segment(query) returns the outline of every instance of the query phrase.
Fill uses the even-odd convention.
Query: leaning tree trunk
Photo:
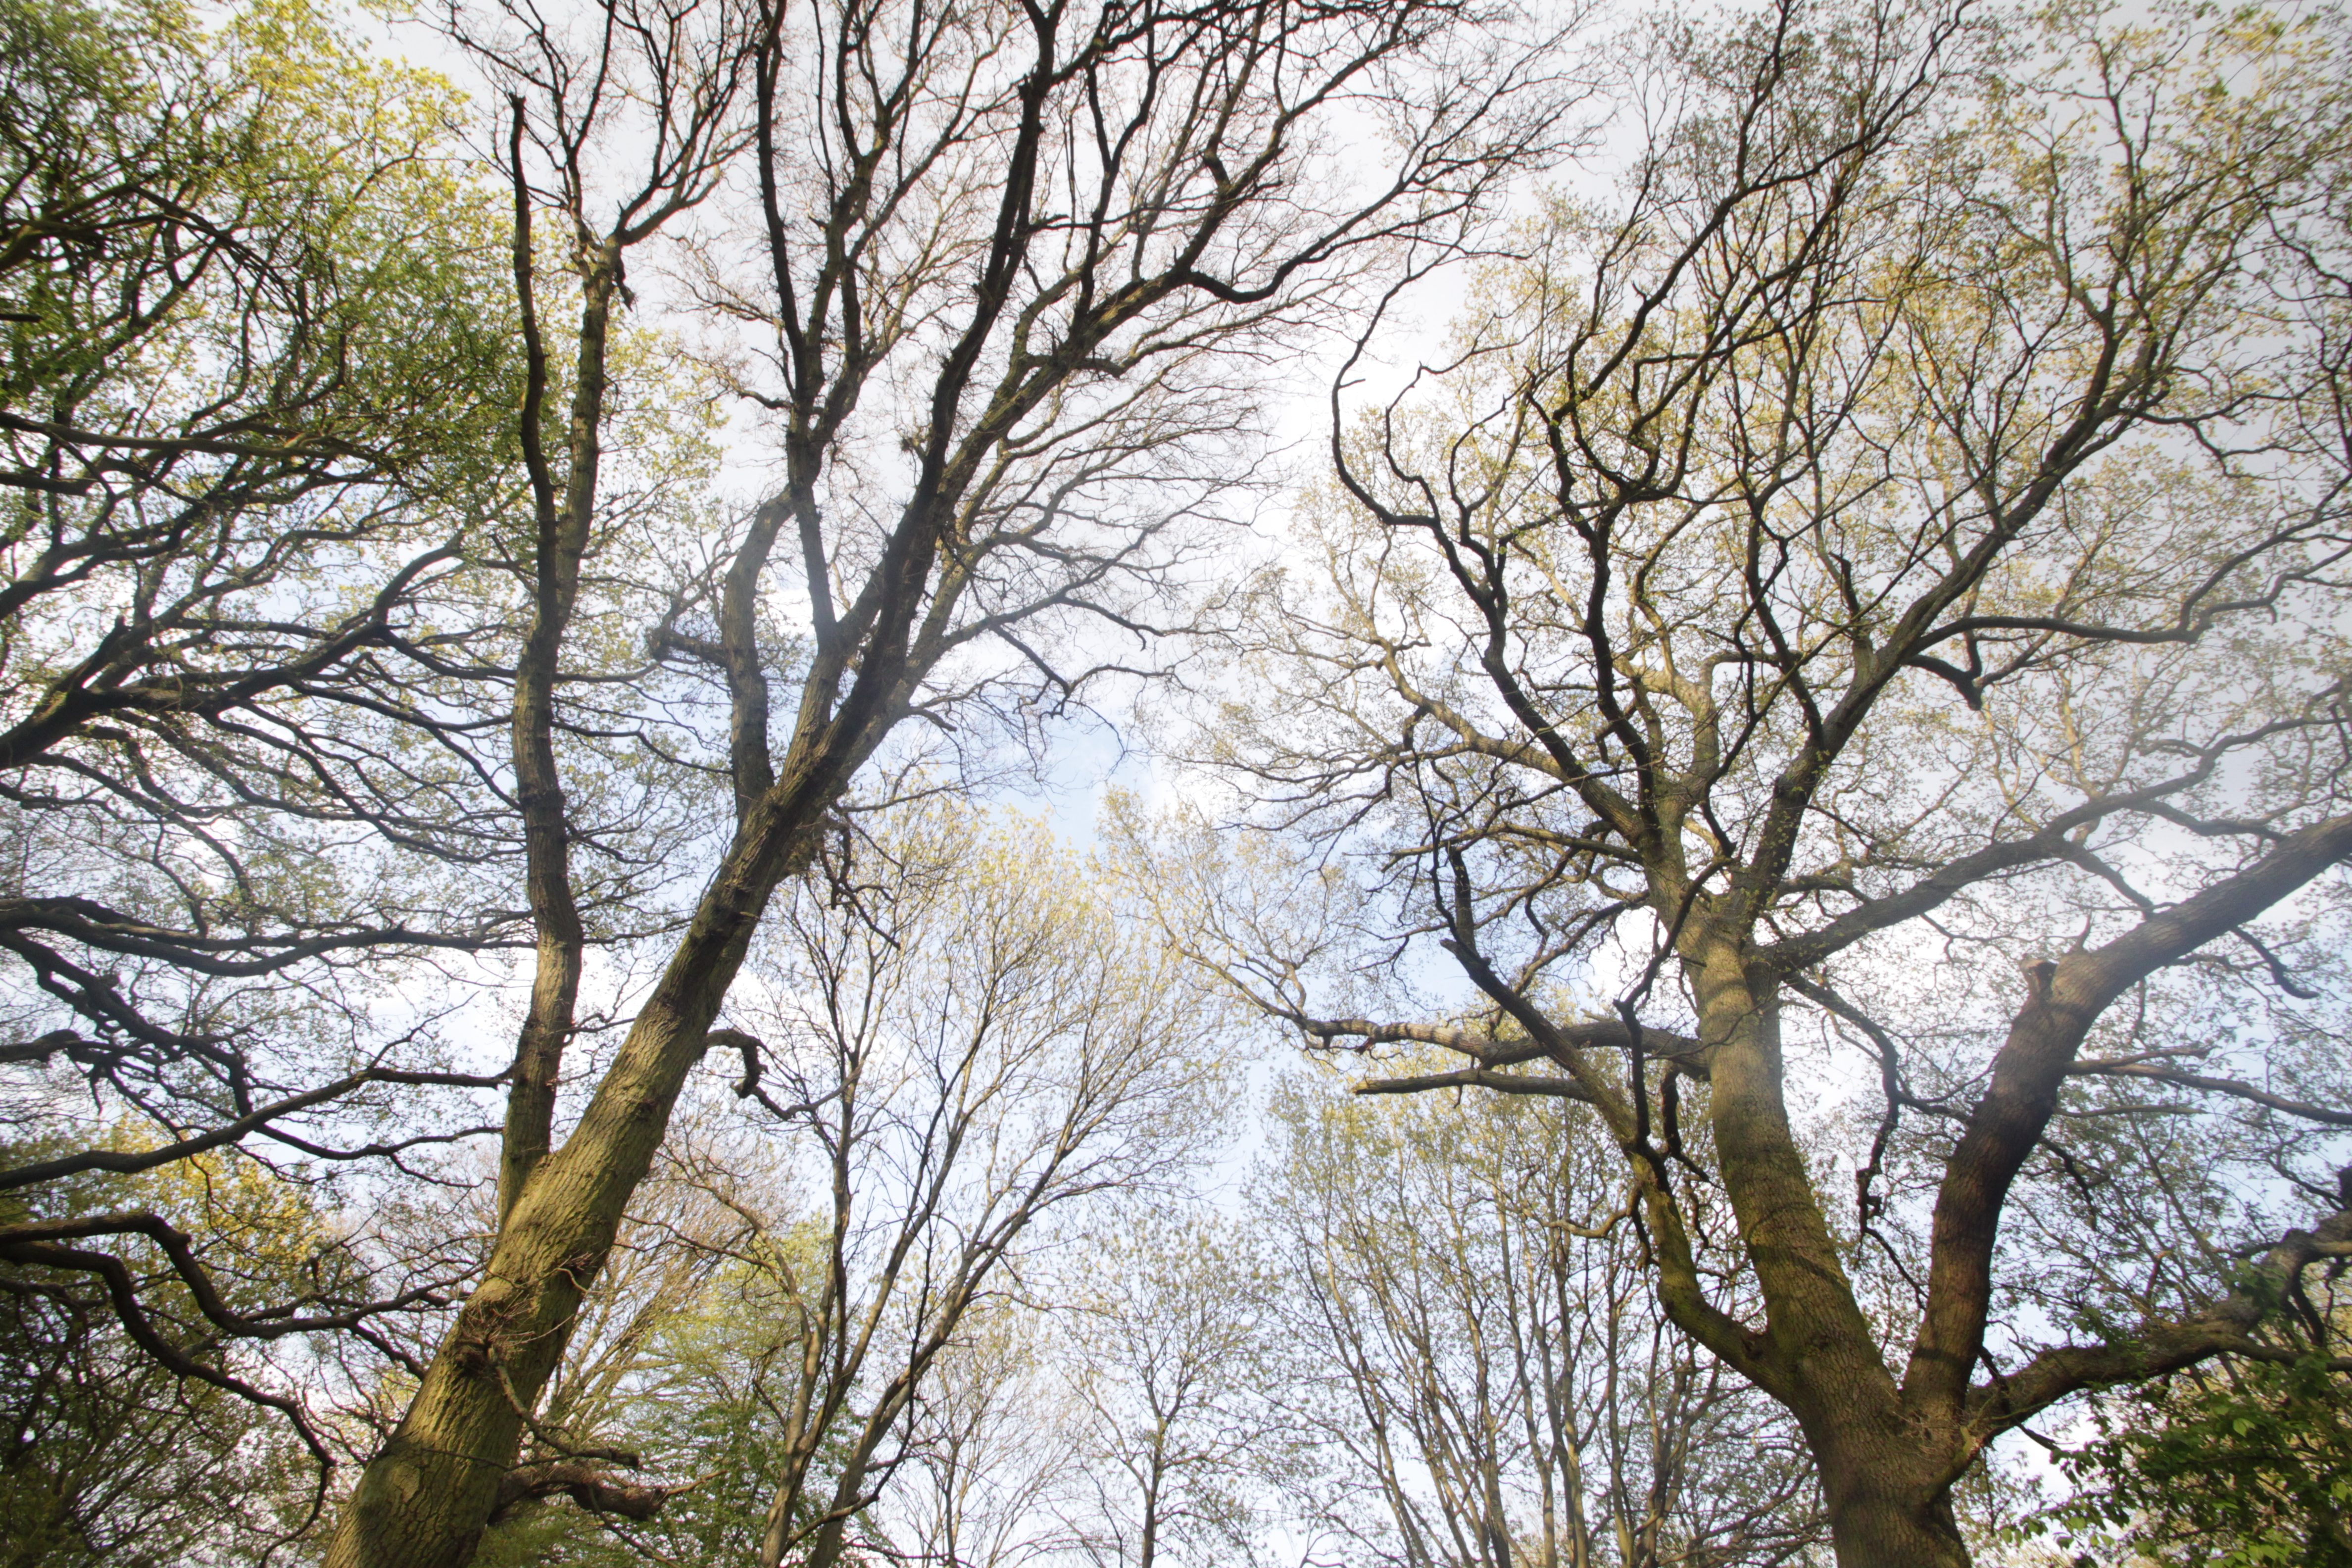
[[[839,771],[858,760],[855,752],[779,785],[751,814],[669,964],[572,1136],[538,1165],[503,1226],[482,1280],[462,1309],[405,1416],[364,1471],[327,1554],[328,1568],[463,1568],[470,1560],[521,1439],[528,1409],[559,1360],[582,1298],[603,1264],[630,1197],[654,1162],[677,1099],[697,1060],[770,895],[812,845],[798,826],[837,793]]]

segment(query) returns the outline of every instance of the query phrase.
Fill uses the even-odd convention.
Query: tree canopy
[[[396,24],[293,0],[0,0],[0,844],[1,1500],[9,1562],[296,1559],[355,1568],[539,1561],[848,1563],[1950,1564],[2084,1549],[2182,1562],[2334,1561],[2348,1352],[2335,1279],[2352,1254],[2345,610],[2352,455],[2352,96],[2335,10],[1765,0],[1711,12],[1425,0],[453,2]]]

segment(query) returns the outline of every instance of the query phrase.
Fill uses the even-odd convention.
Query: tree
[[[0,285],[9,300],[0,417],[11,500],[0,620],[8,668],[1,742],[15,877],[5,931],[20,1026],[61,1016],[69,1025],[6,1048],[12,1064],[64,1055],[116,1100],[174,1127],[173,1102],[210,1089],[251,1115],[270,1058],[248,1041],[289,992],[331,994],[338,966],[493,941],[502,923],[449,880],[435,921],[418,864],[369,865],[345,840],[427,850],[462,865],[476,812],[446,782],[393,763],[368,704],[397,703],[398,677],[350,692],[351,670],[397,647],[401,624],[464,553],[450,542],[499,485],[497,405],[507,395],[499,323],[479,320],[481,209],[446,172],[448,87],[419,72],[373,66],[323,18],[301,6],[253,5],[208,26],[180,5],[111,12],[16,5],[5,12],[8,163],[0,180]]]
[[[1255,1221],[1272,1238],[1284,1290],[1270,1341],[1286,1346],[1287,1423],[1323,1448],[1319,1470],[1372,1521],[1356,1526],[1364,1560],[1486,1568],[1768,1564],[1800,1561],[1824,1538],[1811,1466],[1785,1416],[1668,1323],[1652,1298],[1615,1152],[1587,1110],[1561,1099],[1351,1100],[1336,1081],[1299,1074],[1277,1096],[1275,1146],[1252,1197]],[[1719,1215],[1696,1213],[1699,1262],[1724,1300],[1747,1295]],[[1382,1097],[1404,1091],[1410,1079],[1366,1085]]]
[[[560,1559],[573,1563],[738,1563],[756,1549],[761,1517],[784,1455],[776,1402],[792,1379],[805,1324],[788,1287],[822,1267],[817,1228],[795,1210],[777,1163],[716,1105],[691,1107],[663,1165],[642,1186],[530,1427],[520,1463],[509,1471],[474,1563],[485,1568]],[[715,1166],[730,1173],[722,1197],[701,1173]],[[838,1462],[838,1441],[820,1444],[820,1468]]]
[[[463,1098],[500,1075],[454,1071],[430,1016],[383,990],[422,960],[493,949],[515,934],[509,899],[482,874],[506,853],[476,779],[406,720],[436,705],[435,611],[464,599],[468,530],[502,493],[509,361],[479,241],[496,236],[475,190],[451,172],[453,91],[437,77],[372,61],[329,18],[303,5],[252,4],[214,14],[164,2],[98,9],[70,4],[0,6],[0,826],[8,852],[0,938],[8,1117],[37,1136],[12,1142],[0,1191],[23,1192],[219,1156],[237,1179],[308,1181],[462,1137]],[[448,1259],[388,1260],[357,1233],[334,1240],[333,1292],[265,1303],[208,1281],[215,1237],[184,1236],[152,1209],[66,1212],[38,1196],[0,1230],[0,1258],[70,1294],[64,1274],[101,1280],[124,1332],[184,1374],[245,1387],[220,1368],[225,1342],[328,1331],[431,1302]],[[177,1343],[140,1302],[159,1247],[179,1289],[216,1309]]]
[[[1172,1183],[1213,1133],[1213,1103],[1228,1073],[1203,1046],[1220,1021],[1181,961],[1128,931],[1075,860],[1012,825],[990,831],[966,810],[933,806],[878,834],[865,869],[835,863],[831,879],[793,888],[778,910],[767,1038],[800,1042],[777,1052],[776,1088],[762,1105],[799,1135],[797,1170],[822,1200],[814,1273],[782,1281],[798,1323],[792,1366],[775,1381],[782,1453],[758,1557],[771,1568],[789,1552],[810,1568],[830,1568],[912,1448],[918,1408],[936,1363],[989,1323],[992,1300],[1016,1291],[1023,1254],[1092,1199]],[[725,1183],[725,1171],[706,1166],[704,1181]]]
[[[1243,381],[1281,331],[1343,314],[1380,272],[1459,244],[1496,184],[1569,131],[1538,58],[1468,39],[1462,24],[1486,19],[1447,5],[1032,7],[668,7],[633,1],[597,8],[572,33],[525,7],[452,17],[452,30],[511,95],[502,140],[516,200],[515,274],[528,370],[518,433],[533,495],[532,605],[510,710],[516,805],[529,848],[537,975],[509,1102],[499,1238],[402,1422],[360,1479],[329,1561],[454,1565],[469,1554],[571,1324],[694,1068],[710,1046],[757,1037],[711,1033],[772,895],[812,863],[856,775],[910,716],[953,736],[996,714],[1017,730],[1074,700],[1092,661],[1064,639],[1085,625],[1150,631],[1248,420]],[[733,804],[703,889],[665,936],[666,956],[570,1134],[555,1148],[555,1094],[583,967],[566,771],[547,737],[582,700],[569,637],[586,595],[629,592],[582,567],[610,530],[602,490],[611,310],[629,303],[625,260],[732,178],[747,195],[751,230],[701,233],[696,296],[781,453],[776,488],[672,590],[640,689],[723,715],[724,740],[676,758],[680,773],[721,780]],[[550,386],[530,223],[544,211],[558,224],[581,307],[562,447],[539,436]],[[1381,127],[1382,158],[1339,179],[1318,144],[1343,115]],[[793,714],[772,744],[772,689]]]
[[[0,1551],[9,1568],[179,1563],[196,1552],[236,1557],[283,1546],[315,1520],[321,1477],[300,1439],[310,1435],[263,1404],[276,1377],[255,1345],[225,1343],[161,1245],[133,1231],[114,1258],[122,1274],[93,1280],[88,1272],[0,1263]],[[217,1152],[128,1176],[96,1172],[0,1198],[0,1221],[16,1229],[44,1221],[61,1226],[144,1212],[207,1239],[210,1266],[205,1275],[226,1312],[266,1315],[284,1301],[338,1288],[339,1256],[324,1241],[328,1220],[294,1189],[251,1163]],[[136,1341],[141,1331],[163,1336],[216,1373],[213,1380],[184,1376]],[[138,1302],[134,1314],[121,1310],[121,1293]],[[18,1160],[46,1152],[10,1145]]]
[[[1172,1187],[1198,1160],[1232,1075],[1199,1041],[1216,1033],[1217,1013],[1180,960],[1153,952],[1071,858],[1017,820],[992,824],[961,805],[935,801],[872,818],[860,862],[787,890],[754,955],[738,1014],[762,1032],[732,1041],[765,1068],[747,1096],[710,1095],[689,1106],[583,1304],[543,1399],[530,1409],[521,1461],[507,1472],[482,1552],[511,1562],[562,1542],[622,1560],[639,1548],[664,1561],[856,1561],[908,1521],[956,1560],[972,1551],[985,1510],[971,1491],[1012,1479],[971,1473],[994,1418],[1051,1426],[1003,1403],[1043,1327],[1031,1254],[1066,1239],[1090,1209],[1144,1187]],[[1036,1524],[1018,1512],[990,1517],[1007,1531]]]
[[[957,1340],[938,1358],[918,1395],[903,1449],[906,1457],[878,1509],[876,1525],[899,1552],[958,1568],[1010,1568],[1053,1560],[1066,1542],[1054,1518],[1052,1504],[1087,1461],[1081,1431],[1058,1351],[1066,1321],[1008,1291],[967,1316]]]
[[[1444,1081],[1589,1103],[1622,1152],[1660,1300],[1676,1326],[1792,1413],[1818,1465],[1840,1562],[1853,1568],[1965,1562],[1950,1490],[1996,1437],[2082,1391],[2144,1381],[2224,1352],[2264,1358],[2252,1328],[2352,1231],[2331,1179],[2341,1106],[2336,867],[2352,848],[2341,786],[2345,107],[2335,24],[2255,12],[2157,16],[1790,4],[1648,35],[1626,87],[1647,137],[1614,200],[1554,203],[1521,266],[1496,271],[1447,363],[1335,437],[1336,490],[1288,574],[1269,574],[1200,749],[1274,828],[1365,868],[1360,885],[1251,883],[1245,857],[1164,867],[1172,919],[1202,959],[1318,1045],[1432,1045],[1467,1061]],[[1851,1148],[1860,1248],[1841,1237],[1824,1100],[1853,1082],[1822,1051],[1857,1043],[1885,1099],[1869,1146]],[[1719,1192],[1735,1212],[1757,1301],[1724,1300],[1699,1267],[1693,1206]],[[1475,999],[1431,997],[1414,955],[1434,945]],[[2238,1245],[2256,1257],[2247,1288],[2214,1294],[2206,1268]]]
[[[1080,1256],[1088,1289],[1064,1322],[1069,1375],[1084,1419],[1081,1455],[1065,1503],[1076,1555],[1096,1568],[1150,1568],[1170,1563],[1234,1563],[1257,1561],[1274,1510],[1265,1493],[1282,1484],[1290,1439],[1282,1408],[1272,1394],[1271,1327],[1280,1284],[1243,1226],[1214,1215],[1139,1211]]]

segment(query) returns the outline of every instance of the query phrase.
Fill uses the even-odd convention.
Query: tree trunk
[[[1873,1459],[1836,1444],[1834,1458],[1824,1457],[1821,1468],[1838,1568],[1969,1568],[1970,1559],[1953,1514],[1947,1488],[1931,1503],[1920,1500],[1927,1487],[1900,1484],[1895,1478],[1916,1468],[1916,1455],[1885,1452]],[[1824,1453],[1824,1445],[1815,1444],[1817,1455]]]
[[[1906,1408],[1894,1390],[1874,1341],[1855,1344],[1840,1335],[1791,1328],[1785,1320],[1803,1318],[1802,1312],[1775,1313],[1774,1338],[1814,1342],[1796,1357],[1784,1402],[1797,1417],[1821,1477],[1838,1568],[1968,1568],[1970,1559],[1952,1511],[1948,1479],[1958,1435],[1947,1435]]]
[[[753,814],[574,1132],[532,1175],[503,1227],[480,1286],[466,1302],[404,1419],[364,1472],[326,1557],[327,1568],[462,1568],[470,1560],[503,1477],[515,1459],[528,1409],[559,1360],[580,1301],[604,1263],[626,1204],[654,1160],[677,1098],[696,1062],[772,889],[809,848],[796,825],[814,813],[807,797],[832,781],[822,778],[776,792]]]
[[[326,1559],[329,1568],[463,1568],[472,1556],[502,1478],[514,1462],[530,1405],[559,1360],[582,1297],[604,1262],[627,1200],[653,1160],[677,1090],[699,1049],[717,995],[704,1008],[661,996],[646,1010],[578,1131],[543,1163],[526,1186],[494,1251],[484,1280],[464,1306],[405,1415],[362,1476]]]
[[[1737,952],[1700,950],[1688,968],[1700,1008],[1702,1038],[1717,1045],[1711,1071],[1711,1118],[1724,1177],[1767,1309],[1760,1383],[1797,1415],[1820,1468],[1839,1568],[1967,1568],[1969,1559],[1950,1510],[1945,1458],[1952,1446],[1908,1409],[1843,1268],[1785,1109],[1777,988],[1748,969]]]

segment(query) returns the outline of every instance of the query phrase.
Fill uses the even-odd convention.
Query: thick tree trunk
[[[1954,1440],[1909,1410],[1848,1279],[1803,1154],[1789,1123],[1783,1087],[1777,993],[1769,979],[1748,972],[1737,949],[1696,952],[1689,971],[1700,1011],[1702,1037],[1714,1046],[1709,1103],[1717,1153],[1767,1309],[1759,1381],[1796,1415],[1820,1467],[1839,1568],[1967,1568],[1969,1555],[1952,1516],[1945,1478]]]
[[[1935,1503],[1921,1502],[1918,1492],[1886,1485],[1885,1476],[1855,1475],[1844,1479],[1843,1484],[1832,1484],[1829,1465],[1822,1468],[1837,1568],[1969,1568],[1970,1558],[1946,1496]]]
[[[1786,1389],[1781,1400],[1796,1415],[1819,1469],[1838,1568],[1967,1568],[1970,1559],[1952,1513],[1948,1482],[1958,1436],[1916,1415],[1897,1394],[1874,1337],[1839,1328],[1844,1313],[1814,1313],[1783,1300],[1773,1310],[1772,1337],[1780,1348]]]
[[[559,1359],[582,1296],[601,1267],[631,1193],[650,1165],[676,1098],[723,990],[714,963],[699,976],[681,975],[674,963],[671,978],[683,981],[642,1013],[621,1058],[572,1140],[546,1160],[526,1187],[493,1253],[485,1279],[465,1305],[405,1416],[362,1479],[326,1560],[331,1568],[461,1568],[470,1559],[504,1475],[515,1460],[529,1406]]]
[[[1968,1568],[1970,1559],[1954,1517],[1948,1481],[1958,1437],[1915,1417],[1893,1393],[1874,1341],[1857,1346],[1826,1340],[1802,1358],[1793,1378],[1794,1398],[1787,1399],[1818,1466],[1838,1568]]]
[[[677,1093],[695,1058],[723,986],[711,984],[719,964],[698,976],[681,976],[674,963],[671,978],[687,982],[646,1008],[578,1131],[542,1164],[525,1188],[494,1251],[484,1280],[462,1309],[404,1418],[362,1476],[326,1559],[331,1568],[460,1568],[470,1560],[503,1477],[515,1461],[529,1406],[559,1360],[580,1300],[604,1261],[629,1196],[650,1165]]]
[[[695,1064],[772,890],[808,848],[796,826],[814,815],[812,795],[831,798],[833,779],[819,775],[773,793],[754,813],[575,1131],[534,1173],[503,1227],[481,1283],[465,1304],[404,1419],[363,1474],[327,1555],[328,1568],[463,1568],[473,1553],[502,1479],[515,1460],[529,1408],[561,1356],[579,1303],[602,1266],[627,1203],[653,1162],[677,1096]]]

